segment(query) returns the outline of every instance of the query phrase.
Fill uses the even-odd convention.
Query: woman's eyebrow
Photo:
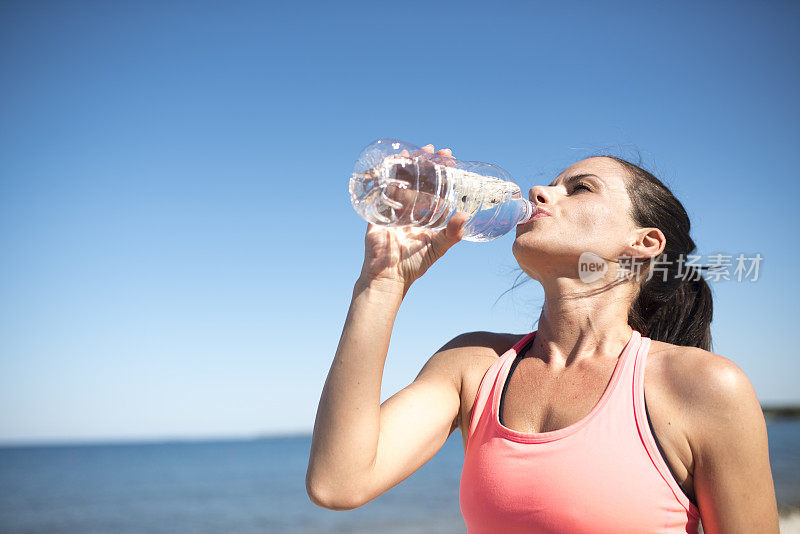
[[[580,174],[569,177],[564,180],[564,183],[568,184],[579,179],[592,176],[599,179],[596,175],[588,173],[584,174]],[[558,185],[556,180],[551,183],[550,186],[551,187]]]

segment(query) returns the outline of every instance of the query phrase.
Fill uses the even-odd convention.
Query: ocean
[[[459,510],[458,489],[463,453],[460,433],[454,433],[436,456],[408,479],[361,508],[350,511],[329,511],[313,505],[306,495],[304,480],[310,445],[310,436],[285,437],[245,440],[20,447],[0,447],[0,533],[18,533],[79,534],[104,533],[272,533],[303,534],[336,532],[396,534],[415,533],[465,533],[465,526]],[[771,460],[777,495],[782,508],[800,507],[800,420],[777,420],[768,422]],[[794,532],[799,523],[797,515],[783,518],[782,532]]]

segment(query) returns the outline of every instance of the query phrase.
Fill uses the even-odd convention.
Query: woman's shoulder
[[[482,331],[476,331],[460,334],[449,341],[431,356],[423,369],[430,368],[436,368],[441,373],[448,375],[460,387],[470,383],[470,379],[478,372],[485,372],[494,361],[508,350],[524,336],[520,334],[497,333]]]
[[[668,396],[684,420],[689,435],[693,435],[696,441],[706,441],[708,432],[722,424],[735,424],[737,414],[741,416],[744,412],[757,419],[761,412],[760,405],[751,382],[745,373],[735,362],[721,355],[695,347],[680,346],[662,342],[652,341],[648,356],[647,373],[657,377],[658,388]]]
[[[500,333],[484,331],[474,331],[461,334],[449,341],[440,351],[451,351],[453,355],[460,363],[465,373],[482,371],[481,375],[493,363],[522,339],[527,334]]]
[[[474,331],[461,334],[450,340],[440,351],[449,350],[454,350],[467,355],[490,356],[498,357],[506,352],[523,338],[526,334],[499,333],[484,331]]]
[[[470,391],[475,382],[478,382],[493,363],[523,338],[527,334],[500,333],[484,331],[474,331],[461,334],[453,338],[438,351],[437,356],[443,357],[449,360],[452,367],[456,369],[460,378],[460,382],[466,391]]]
[[[664,380],[664,386],[687,402],[709,399],[717,395],[735,395],[744,385],[749,384],[749,380],[743,370],[734,362],[726,357],[697,347],[681,346],[652,340],[648,358],[648,369],[651,361]]]

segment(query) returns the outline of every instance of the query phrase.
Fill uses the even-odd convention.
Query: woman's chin
[[[546,240],[539,239],[537,236],[533,236],[528,233],[524,233],[520,235],[517,235],[512,245],[512,249],[515,253],[518,251],[528,254],[534,254],[538,255],[544,252],[546,245]]]

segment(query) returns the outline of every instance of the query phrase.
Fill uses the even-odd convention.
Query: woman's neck
[[[597,287],[574,279],[563,278],[542,284],[545,291],[545,300],[539,320],[536,338],[529,354],[542,358],[556,372],[588,358],[616,358],[630,339],[633,331],[628,324],[628,313],[631,300],[631,289],[629,284],[621,284],[596,291]]]

